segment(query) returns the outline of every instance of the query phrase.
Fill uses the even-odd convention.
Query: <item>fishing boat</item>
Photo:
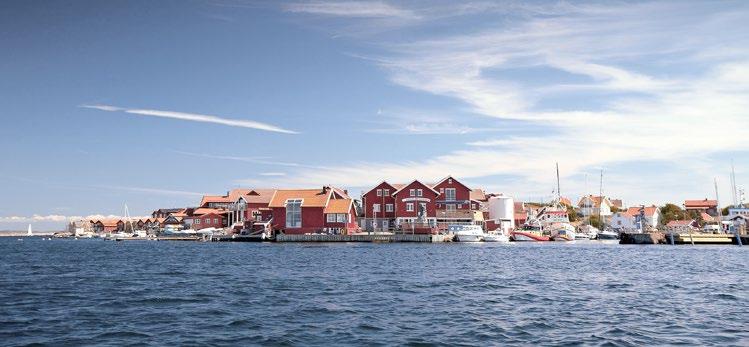
[[[456,242],[479,242],[483,240],[484,234],[482,227],[478,225],[449,225],[448,228],[449,232],[455,235]]]

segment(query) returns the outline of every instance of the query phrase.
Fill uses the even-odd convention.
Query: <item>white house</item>
[[[644,222],[642,226],[645,230],[648,226],[653,227],[657,227],[660,220],[660,209],[655,206],[650,206],[648,207],[631,207],[625,211],[613,214],[609,223],[611,227],[618,231],[631,231],[640,230],[640,226],[637,222],[637,216],[640,215],[640,211],[642,208],[644,215]]]
[[[598,215],[600,209],[600,216],[607,217],[612,215],[611,209],[613,205],[608,197],[602,196],[604,197],[598,196],[589,195],[581,198],[578,203],[578,207],[581,214],[585,217],[589,217],[593,215]]]

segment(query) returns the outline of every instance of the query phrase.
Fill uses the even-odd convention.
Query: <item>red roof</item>
[[[675,221],[671,221],[665,226],[670,227],[685,226],[689,226],[693,224],[695,222],[692,220],[673,220]]]
[[[658,208],[659,207],[653,206],[647,206],[649,207],[644,207],[644,215],[647,216],[653,216],[656,212]],[[629,207],[625,213],[631,216],[635,216],[639,215],[641,207]]]
[[[717,207],[717,201],[715,200],[711,200],[706,199],[702,200],[685,200],[685,208],[710,208]]]

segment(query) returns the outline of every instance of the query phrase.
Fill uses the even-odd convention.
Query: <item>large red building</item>
[[[325,186],[320,189],[302,189],[276,190],[269,204],[272,214],[272,227],[275,232],[281,232],[289,234],[299,234],[323,232],[345,234],[356,232],[358,228],[356,205],[348,195],[346,191],[332,187]]]
[[[399,229],[405,232],[421,229],[444,227],[451,223],[472,223],[483,219],[481,212],[481,199],[486,200],[486,195],[480,190],[475,191],[451,176],[449,176],[433,184],[426,184],[416,180],[408,184],[393,184],[386,182],[381,183],[362,195],[362,201],[364,209],[364,227],[368,230],[380,230]]]

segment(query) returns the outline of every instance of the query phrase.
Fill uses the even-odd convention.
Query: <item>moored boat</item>
[[[597,234],[597,239],[600,240],[615,240],[619,239],[619,234],[615,231],[609,229],[605,229],[607,230],[602,231]]]
[[[453,233],[455,235],[456,241],[461,242],[479,242],[483,240],[484,233],[482,227],[477,225],[450,225],[448,228],[449,232]]]
[[[556,223],[551,226],[551,236],[554,241],[575,241],[576,237],[575,229],[568,223]]]
[[[506,243],[510,241],[509,237],[506,235],[502,233],[488,233],[483,235],[483,241],[486,242],[499,242]]]
[[[547,236],[543,236],[540,232],[531,230],[520,230],[511,232],[511,240],[518,242],[541,242],[548,241],[551,239]]]

